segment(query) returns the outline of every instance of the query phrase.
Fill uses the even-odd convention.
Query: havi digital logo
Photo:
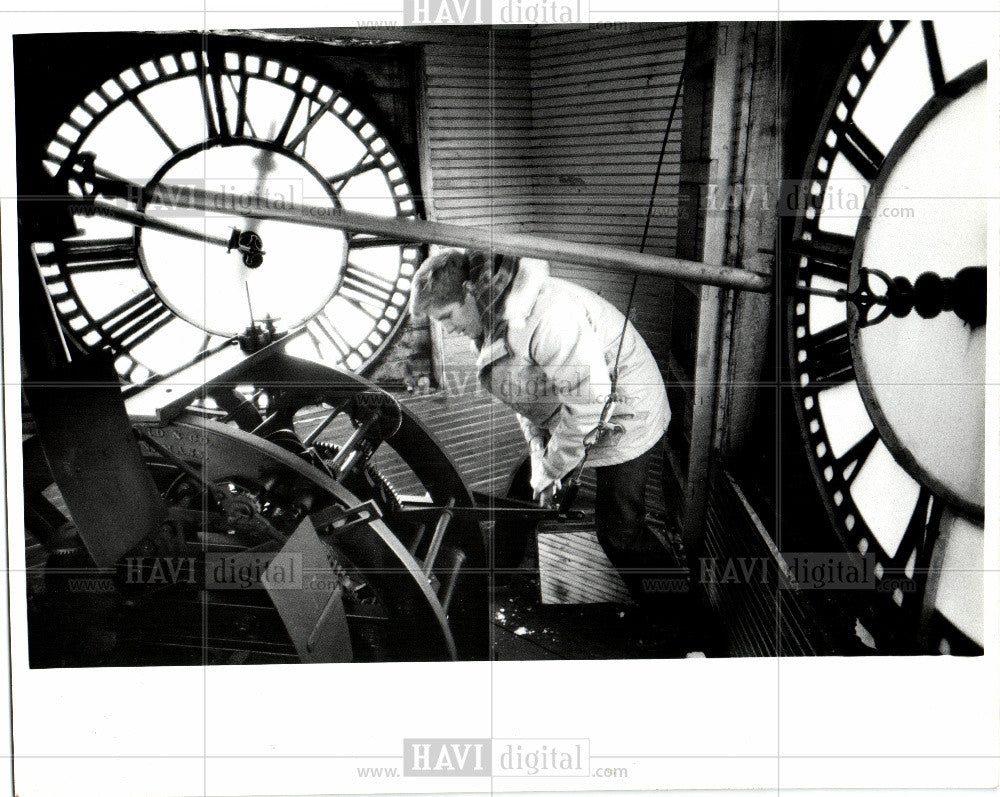
[[[489,776],[491,772],[491,739],[468,739],[421,738],[419,739],[404,739],[404,776]]]
[[[492,11],[491,0],[404,0],[404,20],[406,24],[480,24],[492,22]]]

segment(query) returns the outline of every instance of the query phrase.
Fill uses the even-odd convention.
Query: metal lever
[[[451,496],[437,523],[434,533],[428,547],[427,554],[424,561],[423,568],[425,575],[430,575],[432,571],[448,526],[453,515],[453,508],[455,504],[455,499]]]

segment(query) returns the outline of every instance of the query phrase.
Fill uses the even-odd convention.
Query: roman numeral
[[[132,104],[140,114],[161,139],[170,150],[173,155],[181,150],[175,143],[153,115],[137,96],[133,96],[128,98]]]
[[[337,174],[331,176],[327,178],[336,192],[341,192],[348,182],[355,177],[368,171],[379,168],[380,162],[375,156],[370,153],[366,153],[356,164],[349,169]]]
[[[348,298],[346,291],[355,296],[358,301],[366,302],[380,308],[389,303],[394,292],[393,284],[353,263],[349,262],[343,276],[340,289],[340,293]]]
[[[176,317],[149,288],[141,293],[123,303],[97,321],[97,325],[110,340],[115,348],[126,350],[139,345],[165,326]]]
[[[854,380],[855,376],[850,347],[847,322],[844,321],[808,337],[803,345],[808,355],[803,367],[807,371],[811,385],[819,390]]]
[[[59,264],[65,275],[70,276],[81,273],[125,270],[136,267],[138,262],[138,254],[134,239],[130,237],[68,241],[57,244],[52,252],[38,256],[40,265]]]
[[[911,600],[910,611],[918,612],[925,599],[935,546],[940,536],[940,526],[945,504],[936,498],[926,487],[922,487],[909,525],[897,553],[897,558],[904,567],[912,548],[916,548],[913,577],[920,600]]]
[[[317,350],[322,356],[322,347],[328,343],[336,349],[340,356],[341,360],[345,359],[352,348],[329,320],[321,316],[316,316],[305,325],[306,333]]]
[[[295,97],[288,110],[284,120],[275,139],[276,144],[283,145],[290,131],[291,126],[305,96],[298,92],[304,77],[300,74],[297,84],[292,88],[295,93]],[[289,148],[294,150],[294,146]]]
[[[880,438],[877,430],[874,427],[837,460],[837,465],[846,485],[850,487],[867,460]]]
[[[222,76],[219,68],[207,51],[202,53],[202,60],[205,70],[203,78],[199,80],[207,129],[209,137],[231,138],[225,102],[223,95]]]
[[[372,302],[367,304],[351,296],[340,293],[339,298],[346,302],[359,311],[376,321],[382,319],[382,311],[383,307]],[[378,307],[373,311],[372,306]]]
[[[938,507],[932,492],[925,486],[921,486],[909,521],[893,561],[904,566],[914,548],[917,552],[916,567],[923,561],[925,568],[929,561],[930,553],[937,534],[942,508]]]
[[[249,126],[252,134],[253,129],[249,122],[246,111],[247,92],[249,79],[245,74],[239,77],[239,84],[238,91],[233,81],[233,77],[229,75],[230,85],[237,97],[236,112],[236,121],[234,135],[238,137],[243,136],[245,127]]]
[[[885,156],[855,124],[852,122],[845,126],[842,132],[842,145],[840,150],[847,159],[868,182],[873,182],[881,169]]]
[[[846,235],[831,233],[815,234],[813,239],[796,241],[790,247],[791,253],[806,256],[810,260],[800,276],[805,277],[812,275],[821,276],[840,283],[846,288],[848,284],[855,243],[855,239]]]
[[[929,21],[922,21],[922,27],[928,62],[929,70],[934,92],[937,93],[943,88],[945,81],[942,62],[933,22]]]
[[[294,151],[301,145],[304,153],[307,142],[308,135],[324,114],[328,112],[340,95],[338,92],[334,92],[330,98],[319,107],[316,111],[309,114],[303,128],[284,146]]]
[[[895,578],[905,577],[905,569],[910,557],[914,556],[912,579],[916,586],[916,593],[910,596],[904,595],[903,609],[915,616],[919,614],[928,582],[928,578],[935,545],[940,533],[940,523],[945,505],[925,486],[921,486],[905,531],[895,554],[889,563],[892,570],[890,575]]]

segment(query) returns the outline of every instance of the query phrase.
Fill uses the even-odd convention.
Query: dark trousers
[[[631,594],[637,601],[644,598],[643,579],[662,577],[664,569],[676,566],[671,556],[645,523],[645,497],[647,476],[653,448],[642,455],[625,463],[597,468],[595,514],[598,540],[609,559],[619,572]],[[498,521],[494,530],[494,565],[500,570],[517,567],[523,557],[531,529],[519,521]],[[531,501],[530,474],[530,460],[525,460],[512,476],[507,496]]]
[[[616,567],[633,597],[641,601],[650,589],[643,590],[643,580],[666,576],[664,569],[673,567],[674,563],[667,550],[646,524],[645,492],[651,454],[651,450],[625,463],[597,468],[595,515],[598,540],[612,564]]]

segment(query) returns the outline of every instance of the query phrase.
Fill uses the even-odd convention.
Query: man
[[[531,453],[530,485],[534,496],[546,505],[551,504],[564,479],[582,462],[596,468],[597,486],[595,513],[598,540],[636,599],[647,598],[642,581],[673,562],[645,522],[645,488],[650,455],[669,423],[669,408],[662,378],[649,348],[620,311],[591,291],[550,275],[547,262],[528,258],[517,259],[452,249],[442,251],[425,260],[414,278],[410,308],[415,315],[426,314],[473,340],[478,350],[477,369],[482,385],[516,412]],[[618,377],[609,403],[616,364]]]

